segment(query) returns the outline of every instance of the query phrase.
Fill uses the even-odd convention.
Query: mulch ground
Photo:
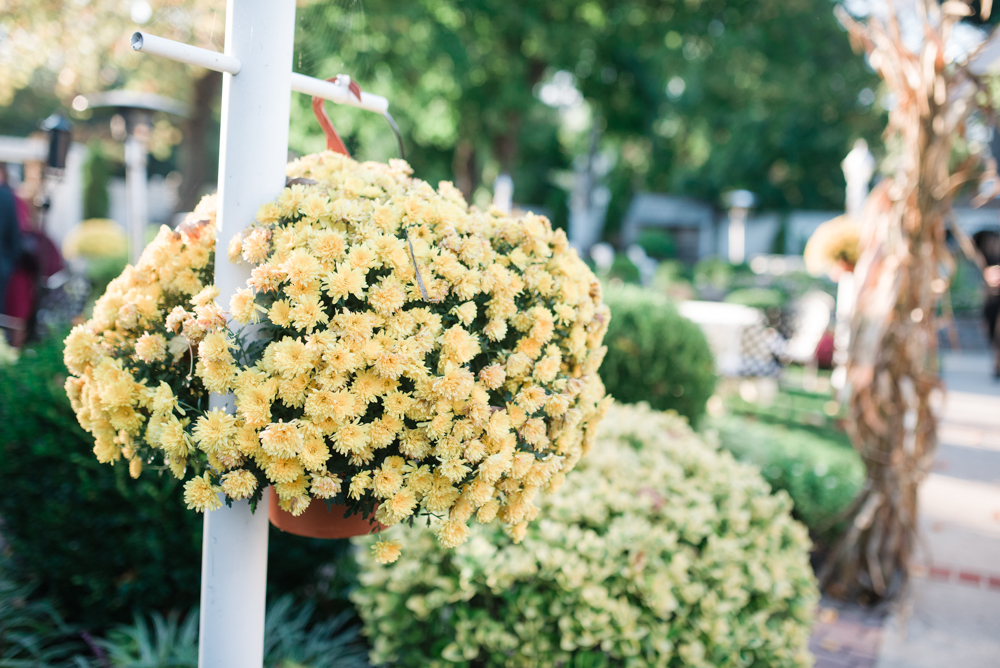
[[[824,597],[821,601],[817,618],[810,641],[810,650],[816,657],[815,668],[874,668],[877,659],[881,638],[882,623],[886,613],[861,606],[828,599]]]

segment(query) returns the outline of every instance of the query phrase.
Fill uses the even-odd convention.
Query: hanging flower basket
[[[533,502],[540,490],[556,488],[590,447],[609,402],[597,372],[606,350],[602,343],[610,318],[598,280],[548,220],[531,214],[519,219],[469,206],[450,182],[433,187],[413,177],[406,162],[362,163],[329,151],[301,158],[288,166],[289,186],[236,238],[228,241],[228,262],[246,264],[252,278],[223,306],[212,283],[216,231],[214,199],[207,199],[177,232],[164,227],[134,268],[129,266],[96,303],[92,320],[75,328],[66,341],[67,391],[81,425],[95,436],[95,453],[101,462],[126,461],[134,478],[147,467],[165,468],[183,481],[188,508],[204,511],[221,507],[220,492],[228,499],[258,501],[269,485],[277,496],[274,506],[297,518],[329,501],[343,503],[384,525],[430,520],[443,547],[454,547],[468,540],[470,522],[501,522],[516,541],[539,511]],[[208,393],[235,394],[235,412],[208,409]],[[379,560],[394,561],[400,547],[380,540],[375,549]]]
[[[368,534],[383,528],[373,517],[367,519],[359,514],[350,514],[348,506],[339,504],[328,505],[322,502],[312,503],[298,516],[281,508],[279,498],[273,487],[269,487],[269,519],[272,525],[285,532],[309,538],[332,539],[348,538]]]

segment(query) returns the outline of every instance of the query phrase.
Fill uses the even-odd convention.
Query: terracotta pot
[[[314,500],[302,514],[297,517],[280,508],[278,497],[273,487],[269,487],[270,502],[269,507],[269,521],[277,528],[288,533],[305,537],[328,539],[346,538],[368,534],[383,527],[374,518],[366,519],[361,515],[346,516],[347,507],[343,505],[332,505],[329,511],[325,502],[321,500]]]

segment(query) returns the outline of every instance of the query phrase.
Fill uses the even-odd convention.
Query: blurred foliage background
[[[597,155],[611,194],[606,233],[612,240],[632,194],[641,191],[679,192],[715,202],[725,188],[746,188],[760,194],[762,209],[836,209],[842,206],[844,185],[839,163],[855,138],[864,137],[874,144],[884,123],[874,76],[851,48],[833,13],[833,0],[605,0],[534,2],[520,0],[420,0],[404,3],[375,0],[298,1],[295,70],[321,78],[347,72],[365,89],[388,96],[417,175],[431,182],[450,179],[477,203],[487,201],[494,178],[503,171],[514,176],[516,202],[544,209],[563,226],[575,162]],[[0,20],[6,55],[0,59],[0,123],[8,133],[27,134],[44,115],[58,109],[71,110],[74,96],[111,88],[137,89],[176,98],[191,105],[191,119],[158,116],[153,149],[157,171],[177,169],[184,175],[179,210],[191,209],[204,183],[215,179],[220,77],[201,69],[142,57],[128,49],[128,35],[138,28],[212,49],[223,49],[224,2],[217,0],[95,0],[65,3],[60,0],[8,0]],[[334,123],[358,158],[386,159],[395,155],[394,139],[382,119],[351,109],[332,110]],[[321,148],[324,141],[304,95],[293,95],[291,147],[301,153]],[[95,133],[107,127],[105,112],[88,109],[71,113]]]

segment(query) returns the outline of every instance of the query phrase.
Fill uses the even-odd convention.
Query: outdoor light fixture
[[[61,170],[65,169],[67,156],[72,139],[72,124],[64,117],[54,113],[41,123],[40,128],[49,133],[49,145],[47,161],[47,166],[52,169]]]
[[[757,204],[757,195],[747,190],[735,190],[727,193],[723,196],[724,205],[729,209],[729,233],[728,237],[729,245],[728,253],[730,264],[742,264],[745,260],[745,225],[749,210]]]
[[[113,139],[124,142],[124,159],[126,171],[127,230],[129,242],[129,262],[137,263],[145,246],[148,221],[147,144],[154,113],[163,112],[186,118],[190,112],[184,103],[155,94],[117,89],[78,97],[73,100],[73,107],[78,110],[98,108],[111,108],[116,112],[109,122]]]

